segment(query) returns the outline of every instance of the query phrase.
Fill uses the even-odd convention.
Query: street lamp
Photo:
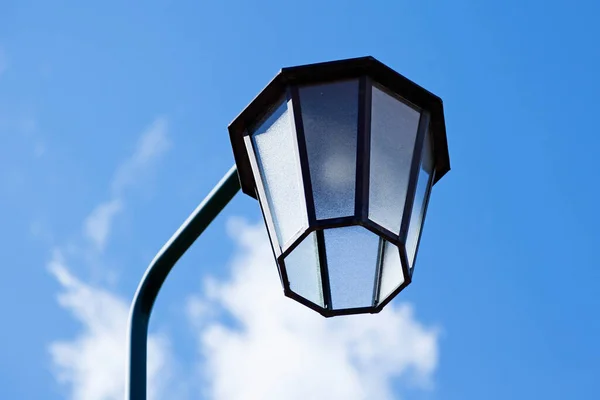
[[[450,169],[441,99],[370,57],[283,69],[234,121],[229,129],[243,192],[259,199],[285,294],[327,317],[334,315],[378,312],[411,281],[431,186]]]
[[[432,186],[450,169],[442,100],[371,57],[365,57],[283,69],[228,127],[236,164],[165,245],[150,264],[135,295],[130,314],[130,353],[126,395],[129,400],[144,400],[146,396],[146,353],[148,325],[151,309],[162,284],[176,262],[240,189],[259,201],[263,214],[285,295],[328,317],[339,315],[378,312],[411,282],[423,225]]]

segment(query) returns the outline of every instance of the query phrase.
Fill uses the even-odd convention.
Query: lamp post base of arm
[[[169,273],[175,264],[237,193],[241,189],[235,164],[160,250],[149,265],[137,289],[130,309],[128,361],[125,396],[125,400],[146,400],[147,374],[147,344],[149,320],[154,302],[161,288]]]

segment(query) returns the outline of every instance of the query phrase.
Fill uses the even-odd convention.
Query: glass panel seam
[[[426,135],[429,129],[430,115],[427,111],[423,111],[420,116],[415,144],[413,152],[408,185],[402,218],[401,227],[399,234],[400,240],[406,243],[407,235],[414,201],[418,182],[418,177],[422,159],[422,151]]]
[[[325,243],[324,234],[323,230],[318,230],[315,232],[317,241],[317,247],[321,277],[321,281],[323,293],[324,308],[328,310],[332,309],[331,291],[329,277]]]
[[[384,239],[380,237],[379,240],[379,244],[377,260],[376,271],[374,283],[373,294],[372,306],[376,308],[379,301],[381,286],[382,272],[384,257],[384,246],[388,245]]]
[[[355,215],[359,220],[366,221],[368,218],[369,196],[369,188],[371,131],[372,83],[370,77],[364,76],[359,80],[358,120],[357,143],[357,164],[356,179],[355,202]]]

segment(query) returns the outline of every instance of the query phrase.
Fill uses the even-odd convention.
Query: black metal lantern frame
[[[436,96],[409,80],[372,57],[364,57],[282,69],[277,75],[229,126],[230,137],[238,170],[242,191],[259,200],[278,268],[285,295],[313,309],[326,317],[362,313],[377,313],[411,282],[414,263],[414,259],[409,263],[406,242],[417,186],[417,182],[426,135],[430,135],[433,171],[429,177],[422,211],[424,222],[431,187],[450,170],[449,158],[442,101]],[[305,126],[299,92],[303,86],[357,80],[357,117],[356,172],[354,194],[354,211],[352,215],[332,218],[317,218],[305,137]],[[412,156],[403,212],[399,231],[394,232],[369,218],[372,97],[374,86],[420,112]],[[327,262],[324,229],[361,226],[399,249],[404,282],[383,300],[379,298],[382,270],[382,256],[378,256],[372,301],[368,306],[337,309],[332,304],[331,292]],[[306,208],[306,222],[304,227],[284,243],[280,243],[274,224],[272,205],[267,201],[267,189],[263,181],[251,138],[252,130],[274,111],[282,103],[286,103],[296,140],[294,153],[286,156],[296,157],[300,167],[300,180]],[[323,302],[319,305],[291,290],[285,259],[313,232],[316,239]],[[415,256],[418,250],[421,234],[420,229],[416,243]]]

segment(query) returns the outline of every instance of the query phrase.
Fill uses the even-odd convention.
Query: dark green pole
[[[149,320],[153,305],[161,287],[171,270],[176,263],[240,189],[236,166],[234,165],[209,194],[173,235],[152,260],[143,277],[134,296],[130,311],[129,330],[129,362],[126,381],[126,400],[146,400],[147,374],[147,341]]]

